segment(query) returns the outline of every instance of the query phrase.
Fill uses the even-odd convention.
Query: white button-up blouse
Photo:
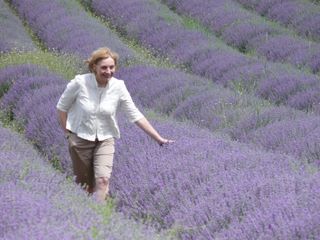
[[[135,105],[127,89],[123,80],[119,80],[113,77],[108,82],[107,86],[104,88],[99,88],[94,74],[88,73],[89,74],[78,75],[72,80],[68,84],[57,104],[57,109],[67,113],[67,119],[66,128],[75,133],[81,138],[91,141],[94,141],[96,138],[100,141],[111,137],[120,138],[120,133],[116,117],[117,110],[120,108],[127,116],[130,122],[134,122],[144,117]]]

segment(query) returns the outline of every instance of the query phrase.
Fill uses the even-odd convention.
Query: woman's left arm
[[[137,126],[138,126],[143,130],[151,137],[161,146],[164,144],[174,142],[173,140],[170,140],[162,137],[153,127],[149,122],[137,108],[134,103],[129,92],[128,91],[123,81],[122,82],[122,94],[120,100],[121,98],[121,106],[122,110],[126,113],[130,121],[131,122],[135,122]]]
[[[170,140],[162,137],[153,127],[148,120],[144,117],[135,122],[137,126],[138,126],[143,130],[151,137],[156,141],[157,141],[160,146],[161,146],[164,144],[175,142],[172,140]]]

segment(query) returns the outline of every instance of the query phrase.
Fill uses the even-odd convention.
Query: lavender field
[[[125,0],[116,2],[108,0],[0,0],[0,239],[44,239],[181,239],[185,240],[274,239],[320,239],[320,22],[320,5],[318,1],[306,0],[259,1],[247,0],[208,1],[178,0]],[[67,143],[59,126],[55,106],[66,85],[74,76],[88,71],[83,62],[94,49],[104,46],[110,47],[120,54],[120,66],[115,76],[123,79],[136,104],[161,134],[175,140],[173,144],[160,147],[120,113],[118,117],[122,137],[116,143],[116,154],[110,189],[113,197],[101,205],[74,183]]]

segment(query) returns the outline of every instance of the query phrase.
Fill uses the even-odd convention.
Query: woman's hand
[[[169,139],[161,138],[158,142],[160,146],[163,146],[165,144],[169,144],[175,142],[174,140]]]
[[[157,141],[160,146],[162,146],[165,144],[173,143],[175,141],[173,140],[167,139],[160,136],[160,135],[153,127],[146,118],[143,118],[135,122],[138,126],[142,129],[151,137],[156,141]]]

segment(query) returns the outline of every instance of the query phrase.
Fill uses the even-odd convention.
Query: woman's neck
[[[97,78],[96,76],[96,79],[98,87],[104,88],[105,87],[106,87],[110,79],[106,79],[108,80],[104,79],[102,80]]]

